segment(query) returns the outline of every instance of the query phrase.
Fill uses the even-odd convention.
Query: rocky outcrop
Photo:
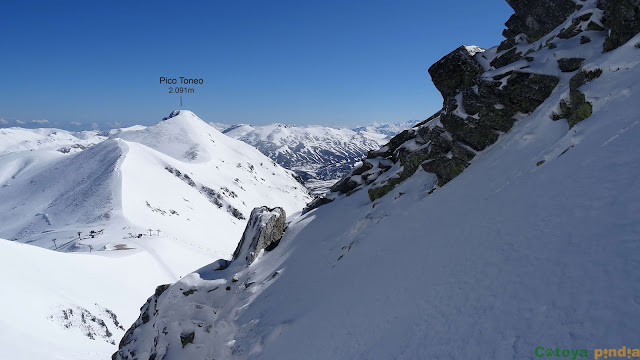
[[[560,58],[562,59],[558,59],[558,61],[559,67],[562,72],[572,72],[577,70],[581,68],[583,63],[585,59],[583,58]]]
[[[571,0],[507,0],[507,3],[514,9],[514,13],[505,24],[507,28],[503,32],[507,42],[502,45],[508,48],[514,45],[517,41],[516,37],[520,34],[525,34],[529,42],[535,41],[547,34],[567,19],[568,16],[576,10],[577,6],[575,2]],[[511,46],[505,45],[510,44]]]
[[[180,110],[173,110],[169,115],[169,116],[163,118],[162,120],[164,121],[170,119],[179,115],[180,114]]]
[[[283,235],[285,228],[286,213],[283,208],[277,207],[272,209],[264,206],[253,209],[242,237],[236,249],[233,254],[233,261],[240,259],[244,259],[249,265],[253,262],[262,250],[270,250],[276,247],[279,243]]]
[[[351,194],[368,185],[368,197],[373,201],[383,196],[420,169],[436,175],[436,186],[443,186],[467,168],[477,152],[482,151],[498,140],[499,135],[511,129],[515,122],[516,113],[531,113],[549,96],[559,81],[557,77],[510,70],[491,77],[484,75],[485,71],[477,57],[482,55],[479,47],[463,46],[453,51],[429,68],[434,84],[442,93],[444,100],[443,109],[429,119],[399,134],[379,150],[370,152],[359,167],[332,187],[332,194],[311,204],[310,209],[328,202],[338,194]]]
[[[164,285],[161,285],[156,288],[155,292],[140,309],[141,314],[131,327],[125,333],[119,344],[119,350],[112,355],[112,360],[133,360],[138,359],[135,352],[126,350],[126,347],[130,344],[136,341],[135,333],[137,329],[148,323],[152,317],[156,315],[158,311],[157,305],[159,297],[170,287],[169,283]],[[157,354],[153,350],[150,358],[156,359]]]
[[[430,67],[428,71],[432,78],[433,82],[436,87],[444,97],[449,97],[454,96],[464,89],[474,86],[479,75],[484,71],[482,67],[474,58],[475,54],[485,50],[477,47],[461,46]]]
[[[603,22],[610,30],[609,35],[604,43],[603,50],[607,52],[617,48],[625,43],[640,32],[640,0],[598,0],[598,8],[604,10]]]
[[[562,100],[559,105],[561,113],[552,115],[553,120],[567,119],[570,128],[592,115],[592,105],[586,100],[586,96],[582,92],[578,90],[581,86],[586,84],[597,78],[602,74],[602,70],[598,69],[588,71],[581,71],[572,77],[569,83],[570,87],[569,96],[569,100]]]
[[[382,197],[419,170],[434,174],[436,179],[433,187],[443,186],[464,171],[478,152],[482,151],[496,142],[501,134],[510,130],[519,118],[536,110],[549,96],[560,81],[552,72],[547,75],[527,70],[535,59],[535,51],[545,49],[541,46],[528,49],[514,48],[485,56],[484,49],[474,46],[461,46],[445,56],[429,68],[433,83],[443,96],[443,108],[432,117],[397,135],[387,144],[378,150],[369,152],[362,164],[333,186],[330,193],[308,205],[306,211],[330,202],[341,194],[350,195],[366,187],[371,201]],[[510,0],[509,4],[517,11],[507,23],[506,35],[515,44],[515,35],[526,34],[529,40],[542,37],[563,23],[578,8],[572,0],[552,1]],[[599,19],[594,18],[594,12],[586,12],[572,19],[567,29],[559,29],[570,37],[586,30],[595,30]],[[573,92],[576,100],[565,106],[571,108],[570,123],[590,114],[586,101],[581,102],[577,92]],[[558,60],[558,69],[563,72],[579,71],[585,59],[580,58],[565,58]],[[548,49],[552,49],[551,45],[552,37],[547,41]]]

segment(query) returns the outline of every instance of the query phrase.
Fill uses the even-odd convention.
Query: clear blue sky
[[[442,98],[431,83],[427,70],[430,65],[463,43],[490,47],[499,44],[504,23],[512,12],[504,0],[451,0],[447,1],[405,0],[179,1],[106,1],[3,1],[0,7],[2,40],[0,44],[0,126],[52,126],[70,129],[86,129],[96,123],[102,128],[154,123],[174,109],[180,108],[178,95],[168,93],[168,85],[159,85],[159,78],[182,76],[204,78],[204,85],[192,86],[196,93],[183,95],[184,106],[209,122],[265,124],[275,122],[295,124],[358,125],[374,122],[394,122],[426,118],[441,107]]]

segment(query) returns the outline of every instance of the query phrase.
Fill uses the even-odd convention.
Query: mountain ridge
[[[245,142],[253,146],[279,164],[297,173],[314,194],[320,195],[327,191],[329,186],[348,173],[353,166],[364,158],[369,151],[378,148],[406,126],[411,126],[414,122],[387,124],[373,124],[352,129],[331,127],[315,125],[300,126],[281,124],[276,123],[262,126],[255,126],[244,124],[232,125],[221,131],[231,137]]]

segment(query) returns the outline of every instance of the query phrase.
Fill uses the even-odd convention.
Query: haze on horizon
[[[320,3],[290,1],[227,3],[198,1],[186,3],[160,1],[146,4],[121,2],[39,1],[26,3],[4,2],[0,7],[4,16],[0,28],[6,36],[1,44],[0,127],[55,127],[72,130],[154,124],[174,109],[190,109],[207,121],[230,124],[243,123],[262,125],[276,122],[299,125],[309,124],[352,127],[376,122],[385,123],[424,119],[442,107],[442,98],[431,83],[427,70],[430,65],[455,48],[452,44],[472,44],[490,48],[500,43],[504,22],[512,11],[504,1],[494,0],[482,2],[459,0],[438,3],[418,1],[394,2],[381,0],[344,2],[331,0]],[[194,93],[184,94],[181,108],[178,94],[168,94],[168,84],[159,84],[159,77],[180,77],[203,78],[205,84],[192,86]]]

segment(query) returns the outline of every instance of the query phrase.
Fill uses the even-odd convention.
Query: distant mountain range
[[[316,194],[322,194],[334,183],[345,175],[371,150],[377,149],[384,144],[393,136],[403,130],[412,126],[416,121],[388,124],[382,124],[374,123],[370,125],[354,128],[337,128],[322,126],[301,126],[278,124],[259,126],[240,124],[231,126],[217,123],[209,123],[230,137],[240,140],[253,146],[280,165],[297,173],[312,192]]]

